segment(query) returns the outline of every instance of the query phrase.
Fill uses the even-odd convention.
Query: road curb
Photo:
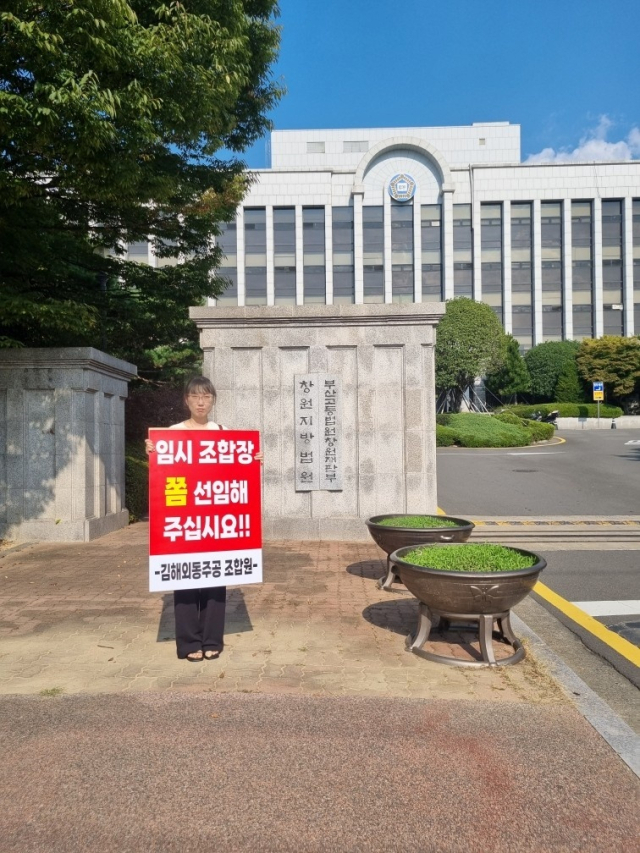
[[[511,616],[512,626],[517,635],[527,640],[534,653],[547,667],[550,673],[558,682],[582,715],[619,756],[635,775],[640,779],[640,737],[556,654],[549,647],[522,619],[512,612]]]

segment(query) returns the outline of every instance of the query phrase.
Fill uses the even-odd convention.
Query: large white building
[[[501,122],[460,127],[343,129],[272,132],[270,168],[259,170],[234,223],[227,225],[219,241],[226,255],[220,274],[233,282],[216,304],[228,306],[438,301],[464,295],[489,304],[525,349],[541,341],[640,333],[640,161],[532,165],[520,163],[520,126]]]

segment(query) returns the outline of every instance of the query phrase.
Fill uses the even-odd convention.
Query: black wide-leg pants
[[[224,644],[223,638],[224,632],[226,597],[226,587],[210,587],[201,589],[174,591],[175,632],[178,658],[184,659],[187,655],[200,650],[222,652]]]

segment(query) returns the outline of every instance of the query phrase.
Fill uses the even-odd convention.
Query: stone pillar
[[[218,392],[216,419],[229,427],[260,429],[264,451],[264,532],[267,539],[299,539],[368,540],[364,519],[372,515],[397,512],[428,513],[436,512],[435,383],[434,330],[445,310],[444,303],[409,304],[321,305],[231,308],[191,308],[191,317],[199,328],[206,369]],[[337,374],[342,381],[343,490],[296,492],[294,476],[294,375],[314,372]]]
[[[136,367],[92,348],[0,350],[0,537],[14,540],[89,541],[128,524],[128,512],[124,507],[124,402],[129,381],[137,375]]]

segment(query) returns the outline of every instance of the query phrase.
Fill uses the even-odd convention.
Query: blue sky
[[[559,159],[626,159],[640,156],[640,0],[421,0],[280,0],[282,36],[280,57],[274,73],[289,90],[272,116],[277,129],[349,127],[463,125],[478,121],[508,121],[522,125],[522,160],[533,154],[540,161]],[[244,155],[249,167],[266,166],[265,143],[260,142]]]

